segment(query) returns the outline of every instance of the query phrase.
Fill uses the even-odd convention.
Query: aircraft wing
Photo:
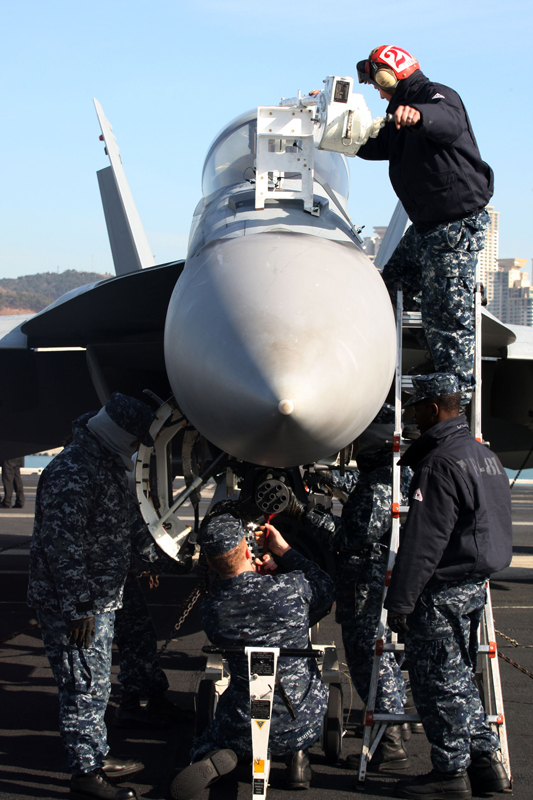
[[[168,302],[183,267],[182,260],[81,287],[68,293],[39,313],[30,317],[0,317],[0,417],[4,434],[0,442],[0,460],[60,447],[71,433],[71,422],[85,412],[98,409],[115,389],[140,397],[147,387],[166,399],[171,393],[166,376],[163,353],[163,332]]]

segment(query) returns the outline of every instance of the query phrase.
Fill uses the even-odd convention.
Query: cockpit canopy
[[[257,113],[255,109],[236,118],[217,135],[210,148],[204,164],[202,179],[202,193],[206,200],[220,189],[254,179],[254,166],[256,155],[256,145]],[[337,153],[315,150],[315,173],[347,202],[349,193],[349,172],[345,157]]]

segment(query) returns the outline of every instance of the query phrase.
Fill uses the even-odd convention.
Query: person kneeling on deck
[[[260,545],[268,533],[268,545],[278,564],[278,574],[259,574],[244,539],[246,532],[238,505],[227,501],[216,505],[202,525],[198,539],[210,566],[218,575],[214,589],[202,604],[201,614],[204,630],[212,643],[221,647],[240,645],[304,649],[309,646],[309,627],[329,612],[334,598],[334,584],[330,577],[317,566],[292,549],[272,525],[265,524],[256,531],[256,539]],[[239,760],[251,760],[252,750],[247,660],[244,654],[228,656],[231,683],[220,699],[213,721],[193,743],[190,765],[175,778],[172,785],[172,796],[179,800],[191,798],[219,777],[233,770]],[[278,673],[297,717],[294,721],[277,693],[274,698],[269,747],[272,756],[287,757],[287,784],[290,789],[308,789],[312,776],[307,751],[321,735],[322,722],[327,706],[328,690],[322,682],[315,659],[281,657],[278,662]]]

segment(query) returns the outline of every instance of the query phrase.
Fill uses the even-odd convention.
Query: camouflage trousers
[[[125,582],[122,608],[116,611],[114,639],[120,654],[120,670],[118,674],[122,695],[140,695],[144,697],[155,694],[163,694],[169,687],[168,680],[157,659],[157,637],[149,611],[139,581],[131,572]]]
[[[281,756],[311,747],[321,735],[323,718],[327,708],[328,690],[320,679],[316,665],[312,665],[314,674],[303,694],[288,680],[282,676],[282,682],[294,708],[297,719],[293,720],[277,693],[274,697],[269,744],[269,751],[275,756]],[[216,710],[215,717],[200,737],[194,739],[191,751],[191,763],[200,760],[211,750],[223,748],[231,748],[240,759],[248,759],[252,757],[250,706],[248,682],[238,678],[222,695]]]
[[[478,691],[473,681],[476,666],[478,647],[477,633],[486,597],[485,581],[474,582],[462,581],[426,587],[408,620],[410,630],[405,643],[406,663],[409,673],[413,698],[430,744],[433,767],[441,773],[467,769],[472,757],[500,750],[499,739],[487,722]]]
[[[102,761],[109,750],[104,716],[110,693],[111,651],[113,635],[114,611],[95,616],[95,635],[87,649],[79,649],[68,644],[67,626],[62,618],[50,612],[37,610],[45,649],[59,692],[59,725],[62,742],[65,749],[67,769],[73,773],[87,772],[102,766]]]
[[[421,344],[428,347],[437,372],[457,375],[464,405],[470,401],[474,384],[475,317],[474,300],[477,254],[484,247],[485,233],[490,221],[488,213],[484,210],[465,219],[439,225],[425,233],[418,233],[413,225],[408,228],[383,270],[382,275],[395,306],[397,283],[402,282],[404,310],[421,311],[425,338],[418,339]]]
[[[354,687],[365,704],[367,704],[375,649],[376,637],[380,615],[385,571],[385,562],[379,563],[381,580],[376,580],[376,563],[372,575],[375,580],[368,584],[358,583],[352,586],[352,590],[355,594],[355,612],[352,619],[347,619],[347,614],[342,614],[341,621],[342,636],[347,662]],[[381,656],[381,664],[374,711],[382,713],[403,713],[406,700],[405,684],[398,661],[393,653],[387,652]],[[337,604],[347,605],[338,594]],[[390,632],[387,627],[386,638],[390,642]]]

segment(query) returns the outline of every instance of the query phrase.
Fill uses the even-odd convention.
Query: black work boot
[[[402,726],[398,724],[387,726],[372,758],[368,764],[368,771],[394,771],[407,769],[411,764],[410,758],[403,745]],[[347,756],[345,764],[348,769],[359,770],[360,757],[357,753]]]
[[[313,777],[313,773],[310,764],[307,750],[300,750],[288,755],[286,759],[287,766],[286,777],[287,788],[291,790],[302,789],[308,789],[311,781]]]
[[[471,800],[472,796],[471,786],[466,770],[449,773],[443,773],[433,769],[430,773],[396,784],[394,793],[396,797],[405,798],[412,800]]]
[[[137,728],[160,729],[166,729],[170,727],[172,723],[168,715],[162,713],[150,712],[148,706],[141,706],[139,695],[134,695],[128,694],[123,697],[118,708],[116,709],[114,717],[114,723],[116,727],[131,729]]]
[[[411,723],[407,722],[401,724],[401,734],[403,741],[409,741],[411,737]],[[409,713],[406,710],[405,713]]]
[[[69,796],[71,800],[130,800],[137,797],[136,792],[125,787],[118,787],[112,784],[102,769],[96,769],[90,772],[76,774],[71,776]]]
[[[170,790],[173,800],[190,800],[222,776],[227,774],[234,770],[238,762],[236,754],[230,749],[214,750],[204,756],[204,758],[186,767],[176,776],[172,782]]]
[[[404,712],[407,714],[418,714],[409,685],[406,688],[407,701],[404,707]],[[420,721],[416,722],[411,722],[407,723],[410,728],[410,732],[413,734],[424,734],[424,729],[422,724]]]
[[[473,758],[467,770],[474,791],[487,792],[500,792],[511,787],[511,782],[501,761],[501,755],[498,751],[491,753],[485,753]]]
[[[137,760],[133,759],[122,758],[114,757],[108,754],[103,760],[102,768],[109,780],[116,783],[121,782],[131,776],[140,772],[145,768],[143,763]]]

